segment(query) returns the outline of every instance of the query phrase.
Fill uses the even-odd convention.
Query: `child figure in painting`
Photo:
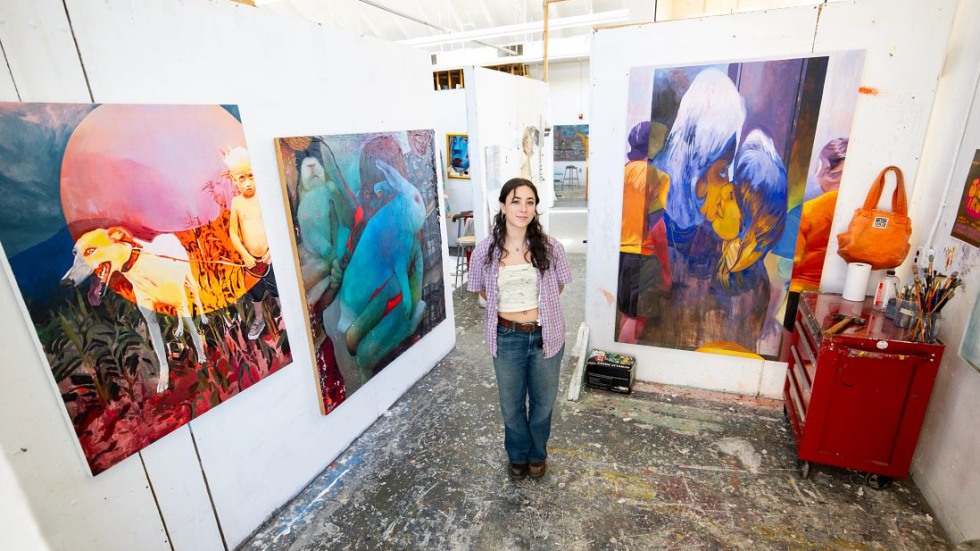
[[[819,287],[836,207],[838,192],[847,154],[848,138],[842,137],[830,141],[820,150],[815,178],[821,191],[819,195],[802,203],[800,223],[784,320],[783,346],[780,352],[781,359],[788,358],[790,338],[794,326],[800,295],[803,291],[817,291]]]
[[[271,264],[269,246],[256,193],[254,178],[247,150],[242,147],[236,147],[224,154],[224,163],[228,168],[227,175],[236,185],[240,193],[232,199],[230,207],[230,238],[234,247],[241,257],[246,271],[259,279],[246,294],[254,306],[254,318],[248,329],[248,340],[256,340],[265,329],[264,312],[262,301],[267,292],[273,296],[278,296]]]
[[[669,188],[669,177],[651,164],[649,159],[662,149],[666,133],[666,125],[644,121],[632,127],[628,137],[630,150],[627,154],[628,162],[625,166],[617,305],[619,316],[618,342],[636,344],[650,318],[659,318],[662,296],[670,291],[672,285],[665,226],[663,218],[665,201]]]
[[[479,293],[487,302],[484,332],[493,360],[505,430],[505,448],[509,461],[508,472],[512,479],[539,478],[545,474],[553,406],[557,395],[560,367],[564,349],[565,324],[559,296],[571,277],[564,250],[560,242],[544,233],[537,217],[538,194],[533,184],[527,179],[513,178],[503,185],[499,195],[500,211],[495,217],[491,235],[477,245],[471,256],[468,290]]]

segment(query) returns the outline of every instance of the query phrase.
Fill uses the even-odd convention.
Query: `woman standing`
[[[536,211],[539,199],[535,186],[528,179],[514,178],[505,183],[500,192],[500,211],[495,217],[491,235],[476,245],[471,257],[467,290],[480,293],[487,301],[485,335],[493,359],[505,432],[505,447],[509,460],[508,473],[515,480],[529,476],[539,478],[546,473],[547,442],[550,435],[552,410],[557,394],[561,361],[564,349],[565,324],[559,296],[571,277],[563,247],[557,240],[543,233]]]

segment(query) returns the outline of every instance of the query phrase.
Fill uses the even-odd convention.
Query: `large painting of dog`
[[[814,57],[674,67],[636,67],[631,69],[626,135],[622,136],[624,155],[623,205],[615,337],[618,342],[770,358],[778,356],[788,298],[796,291],[818,287],[837,197],[864,58],[863,52],[854,51]]]
[[[310,342],[315,357],[319,395],[324,415],[330,412],[446,318],[434,134],[431,129],[394,132],[276,139],[284,194],[290,210],[295,250],[308,313]]]
[[[209,105],[128,105],[0,103],[0,241],[91,471],[96,475],[290,363],[291,358],[252,170],[237,107]]]

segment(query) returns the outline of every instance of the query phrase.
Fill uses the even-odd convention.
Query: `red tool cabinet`
[[[804,479],[809,476],[810,462],[854,469],[867,473],[867,483],[881,488],[893,478],[904,478],[908,472],[944,349],[943,345],[907,341],[907,329],[899,328],[881,312],[872,310],[870,298],[863,303],[847,301],[835,294],[802,293],[799,303],[784,391],[784,408],[793,430]],[[835,323],[834,314],[859,316],[865,320],[864,326],[852,325],[834,336],[823,333]]]

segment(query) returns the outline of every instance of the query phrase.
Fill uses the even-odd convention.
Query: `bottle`
[[[895,296],[900,282],[894,270],[887,270],[886,275],[881,278],[878,284],[874,297],[872,306],[874,310],[882,311],[886,310],[889,300]]]

